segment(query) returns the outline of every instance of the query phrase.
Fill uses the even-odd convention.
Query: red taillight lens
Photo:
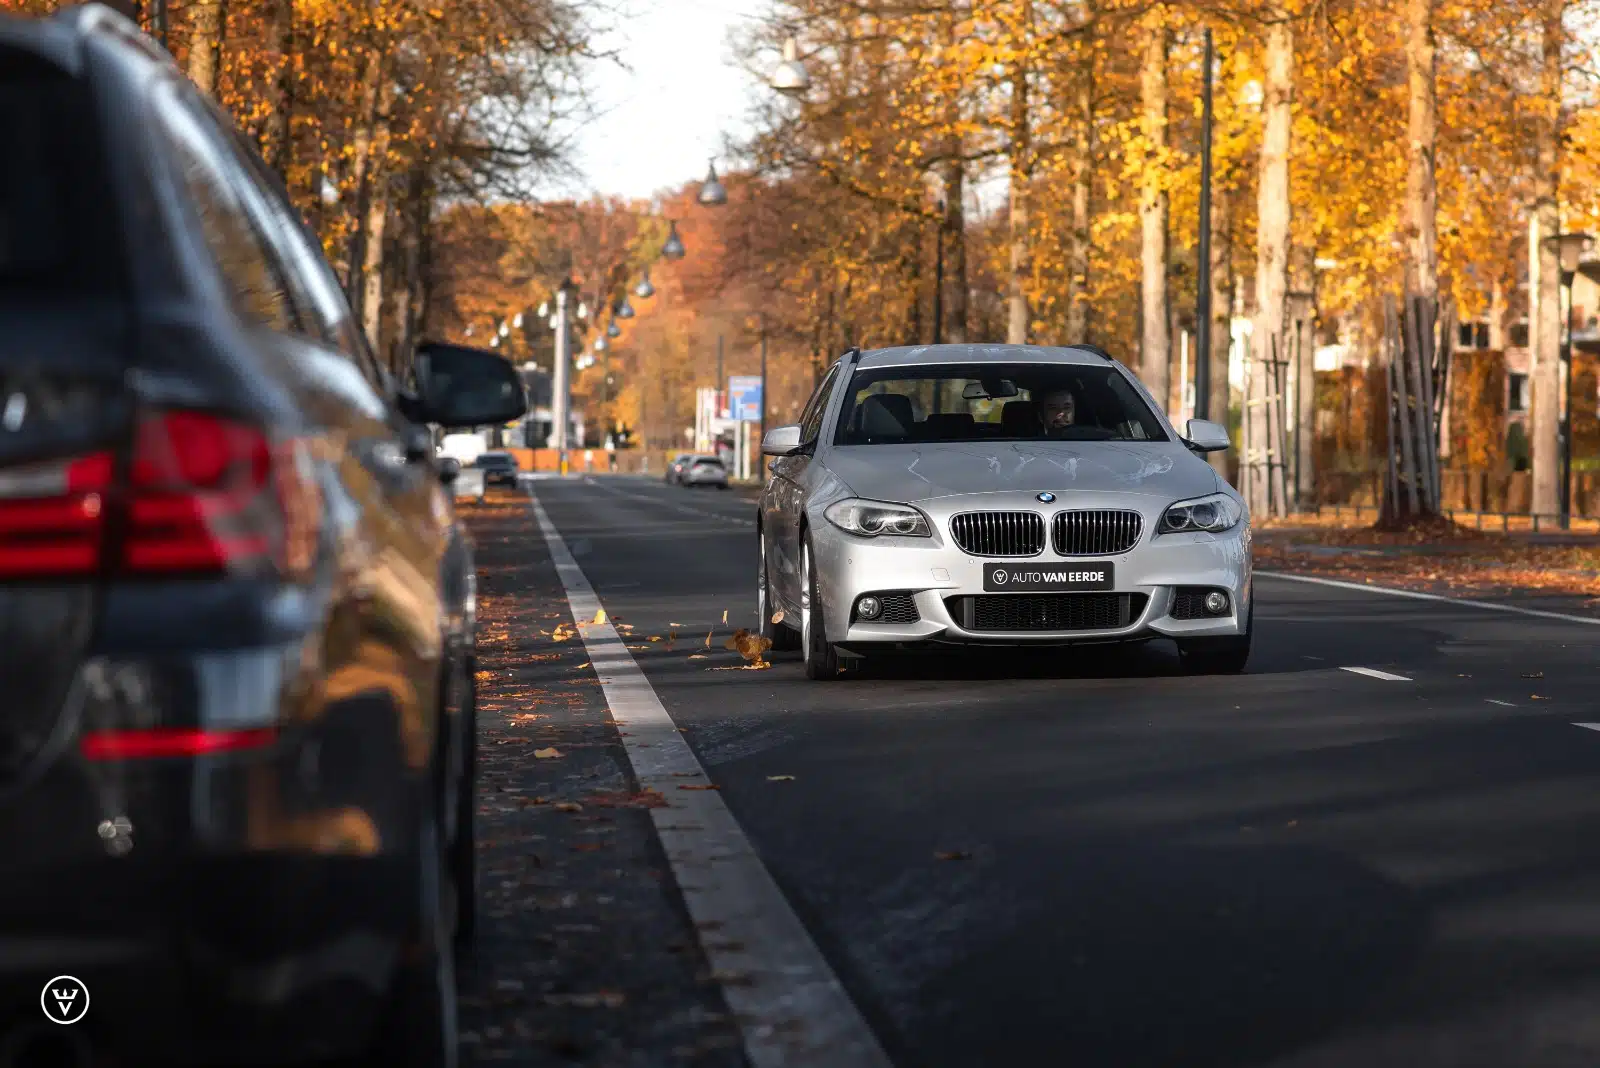
[[[144,419],[137,430],[130,473],[127,524],[122,553],[123,568],[132,573],[211,572],[273,561],[274,549],[281,541],[283,514],[273,484],[274,449],[268,437],[259,430],[211,414],[185,411],[164,413]]]
[[[87,760],[111,760],[201,756],[269,745],[278,738],[275,728],[256,728],[233,730],[210,730],[179,728],[152,728],[154,729],[97,731],[85,734],[80,741],[80,753]]]
[[[0,579],[87,577],[102,569],[106,531],[120,528],[120,544],[110,570],[119,575],[157,576],[254,572],[300,575],[314,558],[321,503],[299,443],[275,441],[262,430],[216,414],[193,411],[169,411],[143,416],[136,429],[126,481],[115,482],[115,456],[109,451],[61,462],[0,471]]]
[[[113,457],[109,451],[74,459],[0,471],[0,579],[43,577],[81,577],[95,573],[100,563],[106,492],[112,483]]]

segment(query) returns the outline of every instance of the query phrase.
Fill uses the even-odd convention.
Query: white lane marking
[[[1576,722],[1572,724],[1578,727],[1596,731],[1600,731],[1600,723],[1588,722]]]
[[[1505,613],[1559,621],[1600,626],[1600,618],[1525,608],[1516,606],[1401,589],[1311,576],[1261,570],[1255,570],[1255,575],[1276,579],[1386,595],[1418,600],[1464,606]]]
[[[716,790],[680,790],[680,786],[707,783],[706,773],[611,623],[593,624],[602,603],[530,487],[530,502],[564,587],[574,619],[601,684],[614,721],[627,721],[630,730],[620,738],[642,789],[658,789],[670,806],[649,811],[714,975],[722,976],[723,995],[739,1022],[748,1059],[755,1068],[889,1068],[890,1061]]]
[[[1489,703],[1504,707],[1519,707],[1513,703],[1496,699],[1486,699],[1487,703]]]
[[[1354,666],[1344,666],[1341,670],[1386,681],[1413,681],[1408,677],[1368,667]]]

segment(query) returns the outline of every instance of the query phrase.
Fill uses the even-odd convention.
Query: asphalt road
[[[532,489],[611,618],[626,620],[632,654],[772,876],[897,1065],[1243,1066],[1584,1066],[1600,1062],[1600,733],[1574,724],[1597,719],[1596,627],[1258,576],[1255,654],[1244,677],[1185,678],[1165,642],[1117,652],[952,655],[893,663],[861,680],[808,683],[795,654],[776,654],[770,671],[741,671],[722,638],[754,621],[754,504],[737,494],[675,489],[642,478],[540,481]]]

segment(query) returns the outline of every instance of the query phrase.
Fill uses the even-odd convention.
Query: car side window
[[[801,432],[800,436],[802,444],[808,444],[815,441],[820,433],[822,422],[839,376],[839,365],[835,364],[806,405],[801,417]]]
[[[302,332],[301,316],[293,297],[283,268],[262,236],[229,172],[231,163],[223,156],[198,115],[174,91],[160,93],[156,125],[167,146],[176,177],[199,226],[202,239],[210,251],[228,297],[236,313],[247,323],[283,333]]]

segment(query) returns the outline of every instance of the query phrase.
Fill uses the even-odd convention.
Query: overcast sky
[[[610,62],[593,66],[590,81],[598,116],[577,134],[574,157],[582,173],[580,191],[642,198],[704,176],[708,159],[719,151],[725,134],[740,135],[754,85],[734,64],[728,39],[730,29],[763,10],[764,0],[623,0],[600,47],[616,50],[628,70]]]

